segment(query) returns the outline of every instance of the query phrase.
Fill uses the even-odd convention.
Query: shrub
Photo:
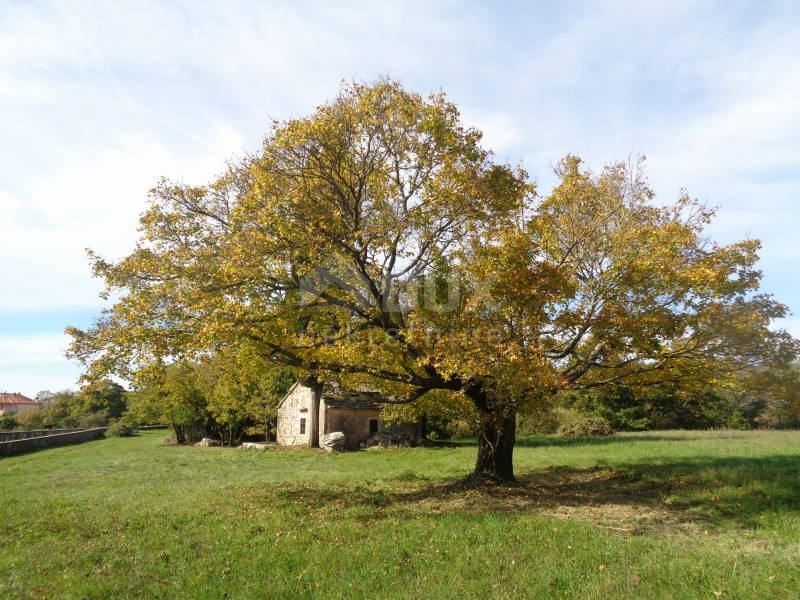
[[[734,409],[728,418],[725,426],[729,429],[740,430],[745,430],[749,429],[749,424],[743,413],[740,409]]]
[[[111,422],[109,419],[107,411],[103,410],[81,416],[78,420],[77,426],[80,428],[92,428],[105,426]]]
[[[17,427],[28,430],[35,430],[49,428],[45,426],[49,424],[46,418],[45,409],[40,408],[39,410],[25,412],[16,416]]]
[[[533,408],[521,413],[519,418],[517,431],[518,435],[529,435],[552,434],[556,432],[559,426],[560,420],[560,414],[555,408],[549,405],[544,405]]]
[[[6,431],[14,430],[18,425],[17,418],[13,415],[0,415],[0,430],[8,430]]]
[[[120,437],[132,435],[135,433],[135,428],[124,418],[114,420],[112,419],[109,423],[106,432],[106,436],[115,437]]]
[[[608,436],[613,435],[614,431],[609,422],[605,418],[595,415],[587,415],[583,416],[578,416],[572,421],[562,424],[557,431],[557,435],[568,437],[577,437]]]
[[[475,425],[465,420],[457,419],[449,422],[446,427],[446,433],[450,438],[457,439],[472,437],[476,434],[476,430]]]

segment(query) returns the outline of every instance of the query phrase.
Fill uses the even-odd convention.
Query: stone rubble
[[[321,437],[319,446],[328,452],[340,451],[344,450],[345,444],[345,436],[343,432],[332,432]]]
[[[381,432],[373,435],[362,443],[362,447],[368,449],[410,447],[416,445],[416,440],[414,436],[406,433],[392,434]]]
[[[195,444],[196,447],[204,447],[219,446],[220,442],[211,438],[204,437],[200,441]]]
[[[275,444],[264,443],[250,442],[243,442],[241,446],[242,449],[265,449]]]

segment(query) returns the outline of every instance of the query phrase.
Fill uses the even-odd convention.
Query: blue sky
[[[150,188],[159,176],[202,184],[221,170],[226,160],[257,147],[270,119],[303,115],[336,93],[340,81],[389,75],[422,92],[445,90],[462,109],[464,121],[484,130],[486,143],[504,160],[523,163],[545,192],[552,182],[551,167],[565,153],[578,153],[595,169],[636,152],[647,154],[650,179],[661,201],[670,201],[683,189],[720,209],[710,233],[723,243],[750,236],[763,240],[764,287],[800,314],[798,214],[800,195],[800,3],[794,2],[334,2],[44,2],[7,0],[0,4],[0,253],[0,389],[29,394],[74,386],[80,368],[63,358],[65,325],[88,325],[101,307],[84,252],[88,246],[110,259],[125,255],[136,239],[136,220]],[[791,317],[781,325],[800,336],[800,317]]]

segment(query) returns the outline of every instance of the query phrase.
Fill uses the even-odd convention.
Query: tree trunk
[[[497,482],[515,482],[513,467],[513,453],[516,435],[516,409],[509,407],[498,407],[493,404],[482,389],[467,390],[467,395],[472,399],[479,413],[478,450],[475,469],[470,479],[479,481],[486,480]]]
[[[478,437],[478,452],[475,469],[473,475],[474,479],[487,479],[502,482],[515,482],[513,467],[513,452],[515,443],[516,427],[516,414],[492,412],[481,413]]]
[[[312,392],[312,399],[310,413],[310,429],[309,446],[313,448],[320,448],[319,441],[320,437],[319,432],[319,416],[322,391],[322,385],[315,380],[311,386]]]
[[[172,425],[176,438],[176,443],[181,445],[186,443],[186,439],[183,427],[173,422]]]

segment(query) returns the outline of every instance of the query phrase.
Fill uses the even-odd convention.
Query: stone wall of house
[[[312,392],[311,388],[297,384],[295,384],[289,392],[279,408],[277,418],[277,444],[287,446],[300,446],[309,444],[311,428],[311,420],[310,409],[312,405]],[[306,420],[305,434],[300,434],[301,418]]]
[[[338,408],[326,406],[323,399],[321,410],[322,433],[340,431],[344,433],[346,438],[345,445],[346,449],[358,449],[360,445],[373,435],[370,431],[370,420],[378,420],[377,429],[379,433],[400,434],[407,434],[415,438],[421,438],[421,426],[417,423],[396,423],[386,424],[380,417],[380,410],[363,408]]]
[[[382,423],[379,417],[379,410],[362,408],[356,409],[326,407],[326,418],[323,422],[325,433],[341,431],[345,434],[345,449],[358,449],[360,443],[371,436],[369,425],[370,419],[378,419],[378,432],[382,431]]]
[[[86,429],[64,433],[52,433],[45,435],[23,439],[18,439],[11,441],[4,441],[0,442],[0,456],[4,456],[23,453],[30,451],[83,442],[104,437],[106,429],[104,426],[99,428]]]
[[[0,416],[5,415],[19,415],[30,412],[36,411],[39,409],[39,405],[27,404],[6,404],[4,407],[0,408]]]

